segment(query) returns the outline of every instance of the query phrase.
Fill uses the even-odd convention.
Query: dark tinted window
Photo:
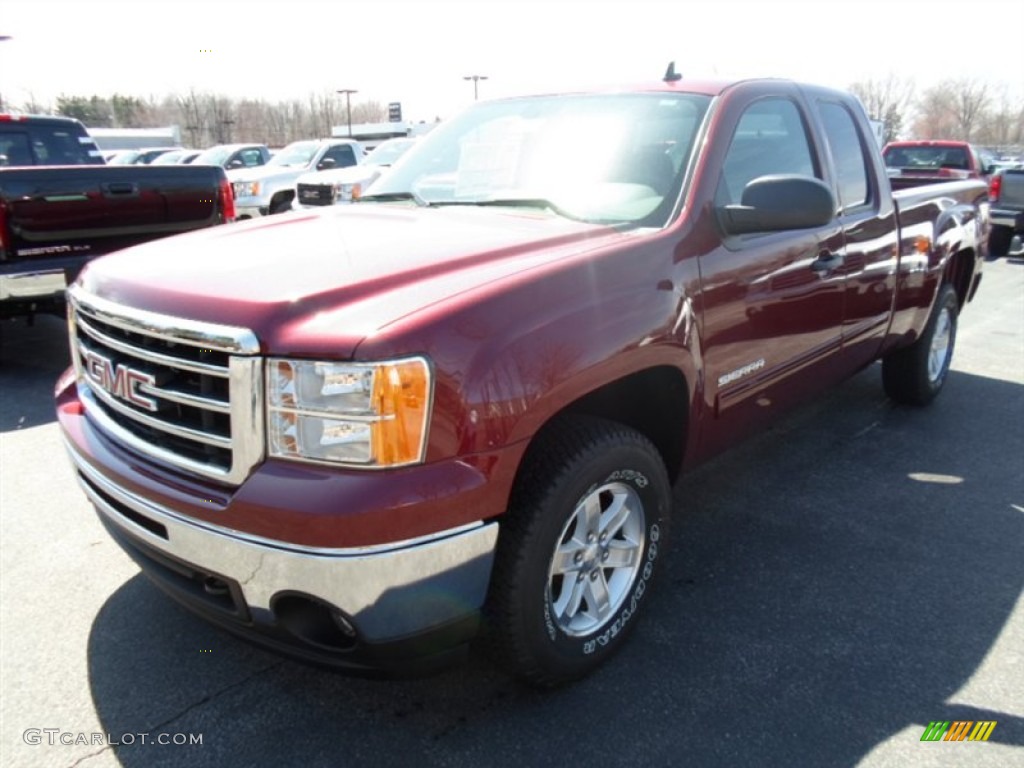
[[[848,210],[869,202],[869,190],[868,175],[862,143],[853,117],[846,108],[838,103],[819,103],[819,106],[826,136],[836,168],[839,198],[841,208]]]
[[[0,133],[0,166],[22,166],[34,164],[27,133]]]
[[[327,150],[322,160],[331,159],[335,161],[334,167],[338,168],[356,165],[356,159],[351,145],[336,145]]]
[[[6,155],[6,164],[11,166],[24,165],[62,165],[103,164],[102,157],[90,138],[63,127],[44,126],[27,124],[12,132],[7,130],[0,132],[0,155]]]
[[[795,104],[787,99],[765,99],[750,105],[739,121],[724,162],[716,198],[716,205],[737,204],[741,202],[743,190],[749,182],[761,176],[777,174],[795,174],[807,176],[818,176],[804,123]]]
[[[889,147],[884,154],[885,164],[889,167],[916,169],[932,169],[947,168],[964,170],[969,168],[967,153],[963,148],[938,146]]]

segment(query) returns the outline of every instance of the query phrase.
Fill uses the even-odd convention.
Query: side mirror
[[[333,168],[336,164],[334,158],[324,158],[316,166],[318,170],[325,170]]]
[[[244,163],[241,159],[237,159],[237,158],[230,161],[228,165],[228,169],[235,169],[244,167]]]
[[[726,233],[736,235],[757,232],[769,232],[816,228],[830,223],[836,215],[836,204],[831,190],[824,182],[812,177],[797,175],[769,175],[756,178],[747,184],[743,191],[741,204],[724,206],[718,209],[719,218]]]

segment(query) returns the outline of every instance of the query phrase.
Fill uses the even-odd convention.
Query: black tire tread
[[[910,346],[891,352],[883,358],[882,365],[883,386],[887,395],[895,402],[908,405],[923,406],[931,402],[942,388],[934,389],[927,380],[927,358],[930,350],[931,340],[941,307],[952,298],[954,313],[954,335],[952,341],[955,350],[956,330],[956,315],[958,311],[958,302],[954,288],[948,284],[943,284],[939,289],[933,310],[920,337]]]
[[[533,660],[524,637],[515,630],[520,613],[522,583],[517,579],[529,554],[523,544],[541,523],[541,511],[547,508],[547,500],[563,482],[569,481],[588,457],[611,448],[630,444],[659,456],[657,449],[646,437],[627,426],[596,417],[573,415],[558,417],[542,431],[528,453],[513,491],[508,510],[501,520],[502,529],[499,538],[487,604],[485,642],[487,652],[497,664],[528,684],[541,688],[551,688],[576,678],[550,674]],[[544,483],[522,482],[543,469],[549,479]]]

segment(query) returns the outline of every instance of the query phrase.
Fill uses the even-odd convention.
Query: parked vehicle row
[[[637,88],[480,102],[423,138],[355,204],[150,244],[91,263],[71,290],[70,338],[73,366],[57,383],[56,412],[76,475],[111,536],[165,592],[214,623],[299,658],[360,672],[444,663],[459,655],[483,625],[493,657],[514,675],[542,687],[577,679],[607,661],[636,627],[668,552],[672,485],[679,475],[822,390],[881,359],[882,385],[895,402],[925,405],[943,390],[955,346],[959,313],[978,290],[988,225],[987,185],[979,179],[954,180],[894,192],[861,103],[846,93],[779,80],[709,83],[681,80],[670,67],[664,81]],[[292,144],[261,171],[231,171],[239,203],[259,216],[277,210],[301,173],[326,164],[357,165],[358,145],[341,141]]]

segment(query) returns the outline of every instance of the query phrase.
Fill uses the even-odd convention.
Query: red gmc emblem
[[[155,385],[155,378],[151,375],[134,370],[122,364],[115,367],[110,359],[90,350],[84,352],[85,372],[90,381],[110,394],[131,404],[149,411],[157,411],[157,404],[155,400],[140,393],[137,388],[143,384],[151,386]]]

